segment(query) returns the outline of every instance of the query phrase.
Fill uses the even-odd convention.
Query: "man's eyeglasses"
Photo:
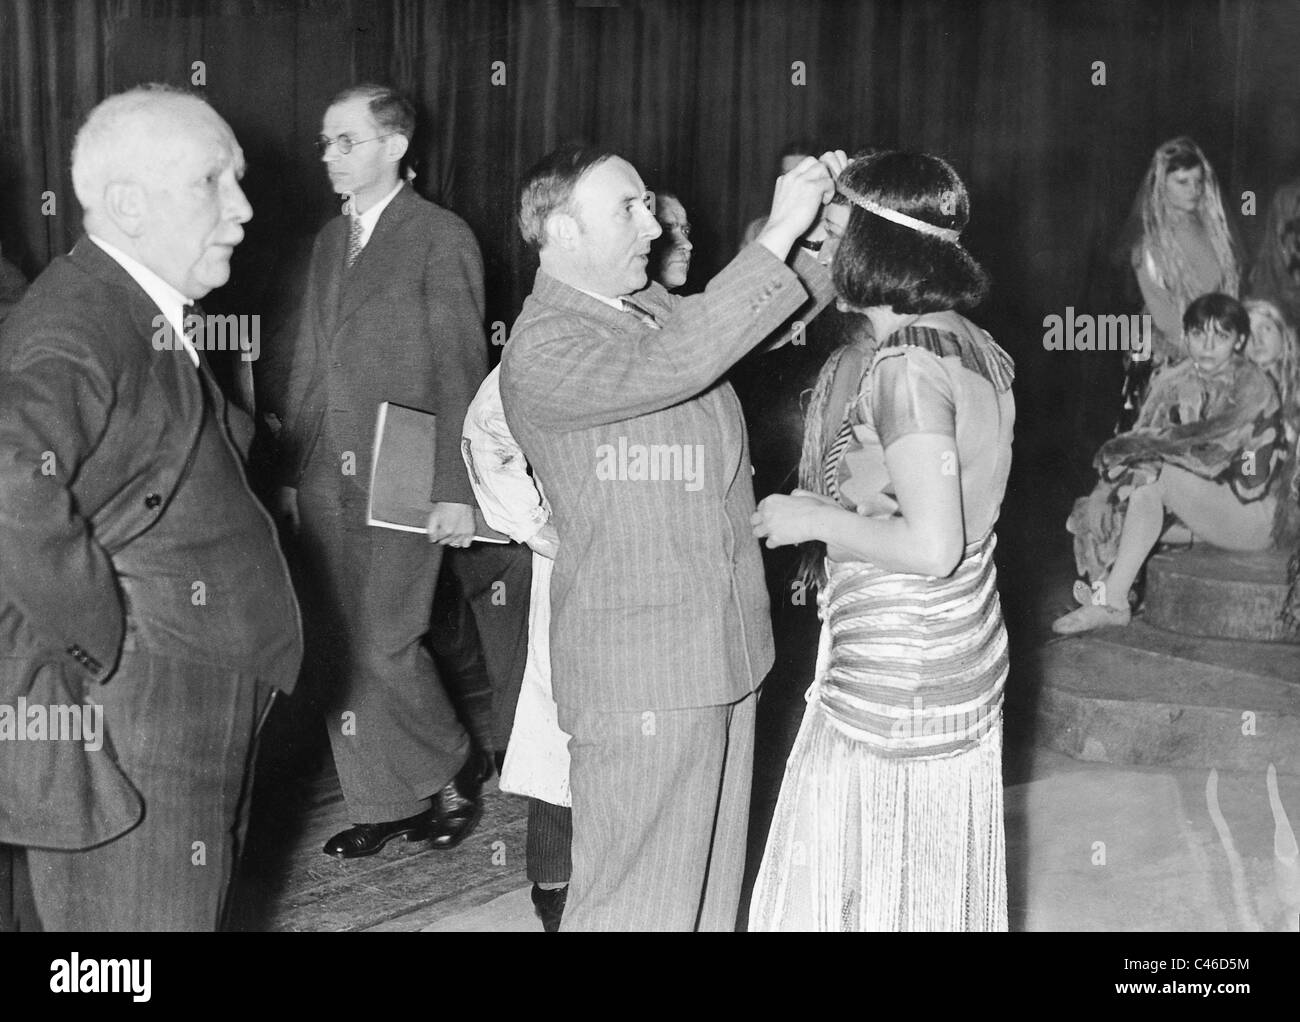
[[[341,155],[348,155],[355,146],[371,141],[380,140],[388,137],[393,133],[388,133],[368,139],[355,140],[345,133],[333,138],[323,135],[314,140],[313,145],[318,155],[324,156],[332,144],[336,145]]]

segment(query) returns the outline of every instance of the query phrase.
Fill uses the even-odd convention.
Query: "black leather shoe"
[[[536,914],[541,921],[545,932],[558,932],[567,900],[568,886],[552,889],[544,889],[534,882],[531,893],[531,899]]]
[[[323,853],[346,859],[367,856],[378,852],[391,840],[400,836],[406,836],[408,840],[421,840],[435,812],[431,808],[415,815],[401,820],[382,823],[368,823],[356,825],[333,836],[323,847]]]
[[[480,793],[483,783],[491,777],[492,759],[486,753],[473,752],[458,774],[433,797],[432,814],[424,831],[410,840],[427,840],[436,849],[452,849],[470,835],[482,816]]]

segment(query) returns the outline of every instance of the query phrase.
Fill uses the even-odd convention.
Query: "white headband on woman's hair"
[[[928,234],[949,242],[956,243],[961,235],[959,231],[934,225],[881,205],[864,197],[842,182],[837,180],[836,185],[837,190],[853,203],[874,214],[892,222],[924,234]]]

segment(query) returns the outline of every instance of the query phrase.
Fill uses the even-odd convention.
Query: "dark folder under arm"
[[[436,427],[436,415],[390,402],[382,402],[378,410],[371,464],[367,518],[368,525],[410,532],[426,533],[428,517],[435,505],[429,498],[433,488]],[[480,509],[475,508],[475,542],[507,543],[510,537],[488,527]]]

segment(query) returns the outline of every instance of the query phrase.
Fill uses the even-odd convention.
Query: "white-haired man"
[[[188,306],[228,280],[231,255],[253,213],[240,187],[244,156],[229,126],[198,96],[148,85],[108,98],[92,111],[76,138],[72,172],[87,235],[47,268],[0,330],[0,704],[23,706],[29,728],[44,717],[47,741],[0,741],[0,841],[26,847],[38,924],[53,930],[198,930],[218,927],[245,819],[256,735],[276,689],[292,689],[302,653],[297,605],[272,522],[246,485],[240,442],[252,434],[246,413],[226,404],[194,339],[159,345],[158,338],[183,337]]]

